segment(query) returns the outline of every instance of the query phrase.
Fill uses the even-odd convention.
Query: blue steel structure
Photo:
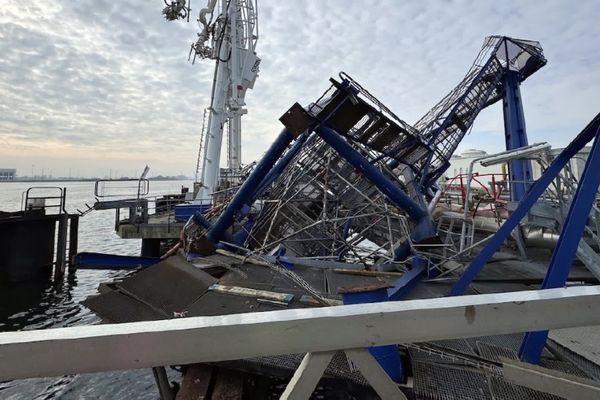
[[[505,75],[503,84],[505,93],[503,100],[504,123],[505,129],[506,150],[511,150],[522,147],[527,146],[528,142],[520,91],[519,73],[515,71],[508,71]],[[511,200],[519,202],[524,196],[529,183],[533,179],[531,160],[523,159],[511,160],[509,163],[509,171],[511,184],[510,191]]]
[[[600,184],[600,175],[593,172],[600,167],[600,151],[598,141],[600,134],[600,114],[598,114],[568,146],[557,156],[550,166],[525,195],[513,213],[504,223],[486,246],[472,262],[450,291],[449,295],[461,295],[476,276],[485,266],[488,261],[504,242],[572,157],[588,143],[594,139],[594,144],[589,156],[579,185],[576,191],[563,226],[559,240],[553,252],[547,273],[541,288],[554,288],[563,287],[567,279],[572,262],[574,258]],[[538,363],[547,338],[547,332],[529,332],[525,337],[520,350],[520,356],[523,360],[533,363]]]
[[[268,252],[282,245],[288,247],[291,255],[339,257],[357,256],[348,241],[355,243],[366,240],[385,248],[392,246],[390,260],[404,260],[412,256],[412,244],[426,245],[436,241],[436,234],[426,204],[435,187],[435,182],[449,165],[449,159],[481,110],[504,97],[507,149],[527,142],[519,89],[519,84],[546,63],[539,43],[500,36],[486,37],[483,47],[464,79],[454,89],[413,126],[401,120],[348,75],[340,74],[341,82],[331,80],[332,86],[314,103],[305,108],[296,105],[281,118],[286,127],[219,215],[209,221],[198,213],[193,218],[205,232],[205,237],[215,248],[224,246],[223,242]],[[422,276],[431,274],[425,261],[415,257],[412,271],[404,276],[390,291],[390,298],[401,298]],[[388,222],[385,228],[373,221],[371,216],[388,212],[388,203],[410,219],[411,229],[405,236],[405,228],[393,210],[386,218]],[[531,170],[524,164],[513,170],[526,177]],[[266,201],[258,212],[250,210],[257,199]]]
[[[267,246],[272,240],[274,249],[282,243],[281,238],[295,235],[299,240],[291,245],[297,254],[308,256],[339,256],[347,253],[346,239],[364,223],[358,211],[377,213],[377,204],[391,203],[411,219],[413,227],[408,239],[394,244],[393,259],[403,260],[411,256],[412,244],[436,240],[432,220],[425,206],[437,179],[448,166],[450,157],[482,109],[504,98],[507,131],[514,140],[506,140],[509,148],[526,141],[526,136],[519,93],[519,84],[546,63],[539,43],[498,36],[488,37],[475,62],[461,83],[413,127],[400,119],[351,78],[342,73],[340,82],[333,80],[331,88],[316,101],[304,109],[297,104],[281,119],[288,129],[284,139],[280,136],[208,231],[206,238],[216,246],[235,222],[243,223],[242,207],[251,205],[262,196],[270,202],[257,216],[244,246],[250,249]],[[327,213],[338,217],[342,209],[347,219],[332,227],[313,227],[319,221],[328,221]],[[365,239],[382,246],[383,233],[374,225],[370,231],[361,233]],[[335,237],[327,243],[313,239],[324,234]],[[376,205],[366,205],[360,196],[373,200]],[[300,138],[286,152],[295,135]],[[390,232],[401,228],[392,225]]]
[[[485,39],[484,45],[472,66],[461,83],[419,120],[414,126],[429,150],[413,160],[417,188],[424,194],[448,168],[450,158],[463,138],[468,132],[480,111],[503,98],[507,99],[507,85],[509,80],[516,80],[517,86],[512,88],[518,90],[518,83],[523,81],[547,63],[539,42],[511,38],[502,36],[491,36]],[[511,96],[509,102],[513,105],[518,98]],[[511,122],[511,129],[518,126]],[[505,113],[505,117],[513,118],[514,114],[508,117]]]
[[[77,254],[73,259],[72,262],[77,269],[113,270],[132,270],[149,267],[159,262],[161,258],[153,257],[129,256],[116,255],[99,253],[82,252]]]
[[[546,189],[558,175],[571,158],[588,143],[593,140],[596,133],[600,127],[600,113],[585,127],[582,131],[554,160],[549,167],[533,185],[508,219],[502,225],[484,248],[470,264],[458,281],[454,284],[449,293],[452,296],[463,294],[469,285],[477,275],[485,266],[487,262],[502,245],[512,232],[519,224]],[[587,219],[590,211],[581,210],[580,217]],[[579,241],[580,237],[575,238]]]
[[[347,75],[341,74],[342,82],[331,80],[332,88],[305,109],[296,104],[281,119],[286,127],[217,219],[211,222],[203,221],[207,240],[218,247],[230,228],[238,229],[232,237],[244,237],[246,242],[234,244],[262,251],[290,251],[292,255],[344,257],[349,249],[347,242],[355,233],[381,246],[394,245],[393,260],[404,260],[412,255],[412,243],[435,242],[436,234],[432,219],[425,205],[436,181],[449,165],[449,159],[481,110],[503,98],[507,150],[527,145],[527,140],[519,84],[546,63],[539,43],[495,36],[487,38],[483,48],[464,80],[413,127],[398,118]],[[394,206],[410,219],[412,228],[407,238],[397,244],[391,236],[396,226],[388,222],[390,237],[387,244],[381,244],[383,233],[362,216],[376,213],[381,203]],[[387,300],[403,299],[423,276],[435,276],[424,258],[414,257],[411,269],[390,288],[380,291]],[[531,166],[525,161],[510,165],[514,180],[523,182],[514,188],[516,201],[525,195],[527,181],[531,180]],[[241,210],[250,208],[257,199],[266,199],[260,211],[249,220],[250,214]],[[318,240],[323,233],[332,237],[329,241]],[[367,223],[371,230],[356,230]],[[329,215],[333,215],[336,222],[331,225]],[[268,250],[271,237],[273,246]],[[299,238],[292,244],[291,238]]]
[[[331,79],[332,86],[315,102],[304,108],[296,104],[280,119],[286,126],[219,215],[210,221],[199,213],[192,217],[201,228],[201,235],[214,247],[243,248],[260,253],[344,260],[347,254],[362,260],[349,243],[370,242],[390,249],[390,260],[401,261],[413,256],[413,243],[426,246],[437,240],[432,218],[425,205],[435,189],[435,183],[448,167],[450,158],[480,111],[502,99],[506,150],[516,149],[528,145],[520,87],[521,83],[546,63],[539,43],[498,36],[488,37],[476,60],[462,82],[413,126],[401,120],[349,76],[341,74],[341,82]],[[556,288],[564,285],[600,182],[600,174],[588,173],[600,167],[600,114],[553,161],[538,181],[532,183],[531,161],[515,160],[510,162],[511,200],[520,203],[485,247],[472,262],[449,292],[451,296],[462,294],[573,156],[587,143],[596,138],[580,184],[577,188],[558,243],[553,253],[542,288]],[[391,287],[377,290],[372,293],[355,293],[344,295],[344,303],[403,299],[424,276],[435,277],[427,260],[416,254],[412,260],[412,267]],[[531,332],[526,335],[519,355],[526,361],[538,363],[548,332]],[[379,354],[382,365],[393,359],[385,368],[394,379],[400,379],[402,374],[396,347],[386,346],[372,351]],[[401,219],[394,220],[399,211],[411,224],[406,233]],[[386,212],[387,224],[384,228],[374,216]],[[89,257],[88,265],[106,263]],[[153,260],[129,260],[131,265]],[[263,202],[260,207],[252,208],[257,201]]]
[[[222,238],[226,231],[234,222],[235,215],[241,210],[243,206],[249,203],[256,190],[261,184],[264,178],[282,155],[288,146],[294,139],[294,135],[286,128],[284,128],[248,177],[237,191],[235,196],[208,231],[207,238],[214,243],[218,243]]]

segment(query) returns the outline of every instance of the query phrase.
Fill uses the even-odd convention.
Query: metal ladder
[[[204,108],[203,117],[201,133],[200,139],[199,146],[195,176],[195,181],[198,182],[199,178],[202,178],[202,172],[204,164],[203,150],[204,148],[203,144],[204,142],[204,137],[206,130],[208,119],[209,119],[210,111],[208,108]]]

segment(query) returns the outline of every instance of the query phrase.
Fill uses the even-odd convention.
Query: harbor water
[[[79,270],[75,274],[56,281],[29,282],[0,287],[0,331],[11,331],[54,328],[99,323],[99,318],[79,303],[89,296],[95,294],[100,283],[123,277],[128,272]],[[53,399],[157,399],[158,394],[151,370],[137,370],[66,376],[58,378],[31,379],[0,383],[0,400]],[[119,238],[114,230],[115,210],[92,211],[80,219],[78,252],[99,252],[124,255],[139,255],[142,240],[124,240]],[[1,182],[0,187],[0,211],[18,211],[21,207],[22,193],[31,186],[56,187],[65,187],[67,191],[66,210],[72,214],[78,209],[83,210],[94,203],[94,182]],[[182,186],[191,188],[192,184],[188,181],[150,181],[150,196],[180,192]]]

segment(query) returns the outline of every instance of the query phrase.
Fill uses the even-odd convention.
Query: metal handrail
[[[148,179],[127,178],[125,179],[100,179],[95,181],[94,192],[95,197],[101,198],[116,197],[122,197],[127,195],[125,194],[104,194],[103,187],[101,191],[101,184],[108,182],[116,183],[123,182],[138,182],[137,186],[124,187],[120,189],[138,189],[136,194],[138,198],[148,195],[150,187]]]
[[[66,187],[45,187],[31,187],[22,193],[21,200],[21,210],[26,213],[33,210],[39,209],[43,209],[58,208],[58,214],[68,214],[65,208],[66,198]],[[32,190],[58,190],[59,195],[55,196],[31,196],[30,194]],[[32,206],[29,205],[29,201],[37,199],[50,200],[56,199],[60,200],[58,204],[53,204],[47,205],[44,201],[44,205],[40,207]]]

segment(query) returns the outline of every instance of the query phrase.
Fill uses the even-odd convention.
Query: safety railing
[[[130,197],[135,197],[139,198],[148,195],[150,188],[149,179],[125,178],[127,179],[102,179],[95,181],[94,192],[95,197],[102,198]]]
[[[506,334],[600,324],[600,314],[595,311],[600,307],[600,287],[591,286],[441,298],[277,311],[207,317],[178,318],[169,320],[61,328],[32,331],[0,333],[0,358],[7,362],[0,363],[0,381],[38,377],[155,367],[159,365],[175,365],[214,362],[299,353],[307,354],[285,389],[282,399],[301,399],[310,397],[336,351],[343,350],[354,365],[382,399],[407,399],[400,388],[367,350],[367,346],[377,346],[485,336],[495,332]],[[319,341],[314,340],[314,332],[322,333]],[[164,343],[163,346],[148,346],[147,343]],[[64,357],[64,349],[69,349],[70,357]],[[198,347],[198,341],[212,344]],[[253,341],[248,346],[248,338],[259,338]],[[411,329],[396,329],[400,326]],[[104,355],[100,361],[98,354]]]
[[[510,184],[507,174],[503,173],[487,173],[483,174],[475,173],[473,174],[459,174],[442,183],[442,193],[440,202],[444,203],[449,206],[470,207],[471,200],[477,200],[476,206],[472,212],[474,216],[479,211],[486,210],[496,214],[498,206],[505,209],[505,204],[508,196]],[[487,207],[483,209],[478,208],[484,203]]]
[[[31,187],[22,193],[21,205],[21,209],[25,214],[33,212],[45,212],[49,210],[55,211],[56,214],[66,214],[65,206],[66,192],[66,188],[56,187]]]

